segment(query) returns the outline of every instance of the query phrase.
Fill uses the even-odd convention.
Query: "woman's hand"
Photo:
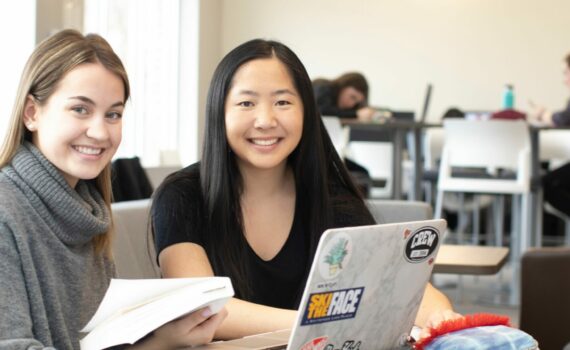
[[[144,349],[175,349],[179,348],[205,344],[212,341],[216,330],[227,315],[225,307],[213,316],[209,308],[204,308],[172,321],[155,330],[151,336],[139,344],[135,344],[131,349],[135,350]]]
[[[436,328],[444,321],[462,318],[463,316],[457,313],[450,309],[444,309],[438,310],[433,312],[429,315],[425,325],[420,334],[420,339],[428,337],[430,334],[430,328]]]
[[[368,122],[372,120],[377,111],[375,109],[368,107],[362,107],[356,111],[358,121],[359,120]]]

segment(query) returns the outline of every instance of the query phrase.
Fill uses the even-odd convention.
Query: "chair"
[[[503,195],[508,194],[520,197],[520,205],[518,200],[513,200],[514,206],[513,214],[517,214],[513,220],[515,227],[513,231],[518,233],[511,235],[511,249],[516,262],[517,252],[526,250],[530,244],[530,228],[526,211],[529,207],[530,181],[530,138],[527,124],[522,121],[506,121],[502,120],[482,121],[475,121],[455,119],[444,120],[445,133],[446,137],[440,165],[438,184],[438,193],[436,203],[436,217],[441,217],[444,193],[448,192]],[[496,242],[498,246],[502,244],[502,229],[496,231]],[[458,174],[457,169],[462,169],[462,174]],[[516,244],[517,237],[521,240]],[[515,248],[520,245],[520,250]]]
[[[434,193],[435,195],[435,183],[437,182],[439,162],[442,154],[445,137],[445,133],[443,128],[427,128],[424,133],[423,137],[424,163],[423,180],[427,182],[425,188],[426,200],[428,203],[435,204]]]
[[[144,168],[145,171],[154,190],[158,187],[163,181],[167,176],[181,169],[181,166],[160,166],[156,167],[148,167]]]
[[[555,248],[542,248],[530,250],[523,255],[522,260],[520,319],[520,329],[530,334],[537,339],[542,350],[561,349],[570,342],[570,278],[568,278],[570,269],[570,247],[557,247]]]
[[[368,199],[366,202],[368,208],[376,221],[377,222],[382,224],[402,222],[425,220],[432,218],[433,214],[432,208],[428,203],[416,201],[392,200]]]
[[[348,135],[346,129],[343,128],[339,118],[335,116],[323,116],[322,120],[325,127],[337,152],[342,160],[344,157],[344,150],[346,146],[348,139]]]
[[[439,166],[445,140],[445,129],[433,127],[425,130],[423,138],[424,162],[423,180],[426,182],[425,186],[426,202],[435,205],[435,194],[437,190],[436,184],[438,180]],[[479,240],[479,214],[480,210],[488,207],[491,201],[489,196],[481,196],[465,199],[463,194],[449,193],[444,198],[443,205],[446,210],[457,213],[458,217],[457,231],[459,243],[463,243],[463,234],[470,221],[468,212],[472,212],[473,240],[476,244]]]
[[[112,209],[115,228],[115,234],[112,245],[112,249],[118,276],[120,278],[160,278],[160,273],[156,261],[156,256],[153,243],[149,242],[148,227],[148,219],[151,199],[142,199],[144,200],[128,201],[112,204]]]
[[[132,158],[122,158],[114,160],[111,167],[112,171],[112,183],[113,201],[118,202],[150,198],[153,191],[151,184],[148,177],[141,164],[139,157],[134,157]]]
[[[370,190],[369,197],[374,198],[390,198],[392,195],[393,181],[392,177],[393,171],[393,144],[389,142],[350,141],[345,148],[345,156],[361,165],[367,169],[372,180],[372,186]]]
[[[539,140],[540,142],[539,150],[540,150],[539,158],[541,162],[548,162],[548,166],[549,170],[553,170],[570,161],[570,130],[560,130],[553,129],[541,131]],[[565,234],[564,244],[570,245],[570,217],[556,209],[546,202],[544,205],[544,210],[560,219],[564,222]],[[537,237],[540,241],[541,237]]]

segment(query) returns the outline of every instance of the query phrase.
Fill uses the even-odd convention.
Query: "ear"
[[[32,96],[28,94],[24,108],[23,115],[24,123],[27,129],[32,132],[36,130],[37,126],[38,108],[37,104]]]

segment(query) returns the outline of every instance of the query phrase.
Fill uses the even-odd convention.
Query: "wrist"
[[[165,349],[170,348],[165,345],[162,342],[154,333],[151,333],[146,336],[138,341],[134,344],[127,349],[131,350],[142,350],[161,349]]]

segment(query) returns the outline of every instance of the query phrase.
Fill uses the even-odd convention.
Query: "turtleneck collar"
[[[31,205],[36,209],[38,213],[63,242],[68,245],[81,245],[87,243],[96,235],[106,232],[110,226],[110,213],[100,193],[91,182],[79,180],[74,189],[68,184],[59,170],[45,158],[41,152],[33,144],[26,142],[19,149],[9,165],[2,169],[6,176],[11,179],[30,201]]]

